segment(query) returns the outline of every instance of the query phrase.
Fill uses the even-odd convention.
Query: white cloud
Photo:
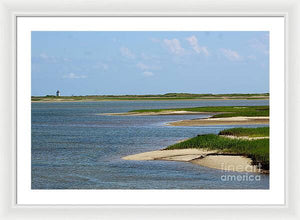
[[[154,70],[158,70],[162,68],[161,67],[157,65],[153,64],[151,64],[149,65],[142,62],[140,62],[136,64],[136,67],[141,70],[144,71]]]
[[[42,53],[37,56],[45,62],[51,63],[66,62],[71,62],[72,60],[68,58],[65,58],[57,56],[50,56],[47,54],[43,52],[44,53]]]
[[[147,77],[155,76],[154,75],[154,73],[149,71],[145,71],[144,73],[143,71],[143,75]]]
[[[70,73],[68,74],[63,76],[63,78],[74,79],[80,79],[87,78],[87,76],[85,75],[79,75],[74,73]]]
[[[47,54],[46,53],[42,53],[38,56],[40,56],[40,58],[44,59],[48,59],[49,58]]]
[[[109,66],[107,64],[100,62],[97,63],[92,66],[94,69],[98,69],[107,70],[109,69]]]
[[[155,43],[159,43],[160,41],[160,39],[156,38],[150,38],[151,41]]]
[[[141,69],[144,70],[149,69],[151,68],[147,65],[143,63],[139,62],[139,64],[138,62],[136,66]]]
[[[260,52],[266,55],[270,54],[269,53],[268,37],[266,38],[267,37],[260,39],[255,39],[251,40],[250,45],[251,47]]]
[[[141,53],[141,58],[144,60],[150,60],[152,57],[144,53]]]
[[[123,56],[130,59],[134,59],[135,57],[134,53],[131,52],[129,48],[123,47],[122,48],[121,46],[120,51],[122,55]]]
[[[108,70],[109,66],[106,64],[102,63],[101,65],[104,70]]]
[[[211,55],[210,54],[207,48],[208,47],[201,47],[202,52],[207,56]]]
[[[198,40],[194,35],[186,39],[189,43],[195,52],[199,54],[202,53],[206,56],[209,56],[209,53],[207,47],[203,46],[201,46],[198,44]]]
[[[256,56],[252,55],[247,56],[247,58],[251,60],[256,60]]]
[[[174,54],[179,55],[183,54],[185,52],[184,49],[185,48],[182,48],[179,40],[175,38],[170,40],[168,39],[164,39],[164,41],[163,41],[170,51],[170,52]]]
[[[141,58],[144,60],[155,60],[159,59],[159,56],[155,55],[150,55],[145,53],[141,53]]]
[[[72,60],[68,58],[63,58],[63,61],[67,62],[71,62]]]
[[[50,56],[45,53],[41,53],[39,56],[39,58],[43,60],[45,62],[50,62],[54,63],[57,62],[57,58],[53,56]]]
[[[239,54],[238,52],[228,49],[226,49],[222,48],[221,50],[220,48],[221,53],[228,59],[232,61],[238,61],[242,59],[242,58]]]

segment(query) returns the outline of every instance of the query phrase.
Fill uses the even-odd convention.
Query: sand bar
[[[166,158],[166,160],[170,160],[171,157],[176,157],[181,156],[181,160],[186,161],[190,161],[184,158],[191,158],[192,154],[193,155],[192,159],[194,159],[205,156],[208,154],[215,153],[218,151],[211,151],[202,149],[198,149],[192,148],[194,149],[185,149],[167,150],[159,150],[146,152],[127,156],[126,156],[121,159],[130,160],[155,160],[162,159]]]
[[[203,166],[215,169],[226,170],[224,171],[245,172],[257,172],[259,171],[257,167],[258,166],[254,166],[250,163],[253,161],[249,158],[247,158],[242,156],[224,155],[211,155],[201,159],[197,159],[190,161],[192,163]]]
[[[225,135],[219,135],[219,136],[228,138],[233,139],[248,140],[254,140],[265,139],[269,139],[269,137],[257,137],[241,136]]]
[[[238,125],[261,124],[269,124],[269,117],[261,117],[263,116],[255,117],[242,117],[238,116],[240,117],[234,117],[214,118],[210,117],[206,118],[199,118],[187,120],[184,120],[172,122],[167,123],[166,125],[171,126],[195,126],[218,125]],[[121,116],[145,116],[166,115],[214,115],[218,113],[212,112],[204,112],[182,111],[177,111],[165,110],[167,111],[151,112],[136,112],[114,113],[102,113],[97,115]],[[222,112],[218,112],[219,115]]]
[[[197,119],[185,120],[167,123],[167,125],[172,126],[197,126],[216,125],[239,125],[258,124],[269,124],[269,117],[227,117],[225,118],[203,118]]]
[[[251,165],[252,160],[243,156],[233,155],[225,155],[212,150],[198,149],[192,148],[190,149],[163,150],[153,151],[131,155],[121,158],[127,160],[165,160],[169,161],[190,162],[199,165],[215,169],[226,170],[224,171],[246,172],[259,172],[256,166]]]
[[[102,115],[119,116],[147,116],[164,115],[204,115],[202,114],[208,115],[213,114],[215,113],[207,112],[202,112],[184,111],[177,111],[165,110],[167,111],[151,112],[134,112],[116,113],[105,113],[99,114],[97,115]]]

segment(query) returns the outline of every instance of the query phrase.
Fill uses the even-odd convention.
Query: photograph
[[[269,190],[270,164],[270,131],[269,127],[270,115],[269,101],[270,93],[270,40],[269,31],[168,31],[54,31],[32,30],[31,35],[31,183],[31,190],[210,190]]]

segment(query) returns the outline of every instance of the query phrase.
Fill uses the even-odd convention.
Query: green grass
[[[220,132],[219,131],[219,135],[229,135],[241,137],[241,136],[256,137],[269,137],[269,127],[260,127],[256,128],[238,128],[226,129]]]
[[[269,106],[210,106],[208,107],[203,107],[185,108],[165,109],[150,109],[134,110],[130,112],[142,113],[149,112],[173,111],[184,111],[201,112],[206,113],[204,112],[211,113],[217,113],[211,117],[215,117],[213,118],[230,117],[245,116],[249,117],[262,116],[269,116]]]
[[[177,149],[196,148],[200,148],[212,150],[217,150],[221,153],[227,153],[245,156],[251,158],[254,165],[262,164],[262,169],[269,170],[269,139],[246,140],[238,139],[232,139],[220,136],[213,134],[207,134],[203,135],[198,135],[198,136],[179,143],[177,143],[166,148],[166,150]]]

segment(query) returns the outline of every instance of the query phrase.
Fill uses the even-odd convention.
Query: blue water
[[[101,113],[125,112],[136,109],[169,108],[207,106],[256,105],[268,105],[268,100],[226,100],[218,101],[210,100],[206,101],[121,101],[89,102],[55,103],[32,103],[32,189],[269,189],[269,175],[258,175],[254,181],[244,181],[248,173],[230,173],[183,162],[163,161],[127,161],[120,158],[124,156],[164,148],[182,139],[193,137],[199,134],[216,133],[223,129],[233,127],[228,126],[184,127],[164,126],[167,122],[194,118],[207,117],[207,115],[150,116],[115,116],[97,115]],[[242,175],[244,180],[240,181],[236,178],[229,181],[224,181],[224,175]],[[250,125],[241,127],[255,127]]]

